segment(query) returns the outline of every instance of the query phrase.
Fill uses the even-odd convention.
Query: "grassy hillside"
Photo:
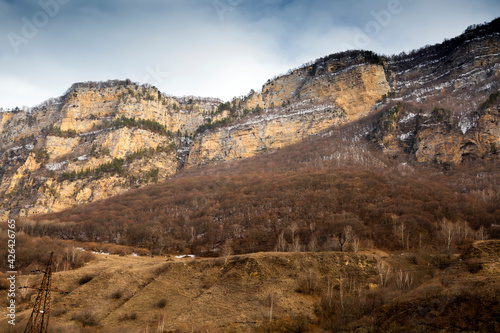
[[[359,328],[369,332],[401,332],[471,331],[494,332],[500,325],[498,296],[500,285],[498,281],[500,245],[498,241],[475,242],[463,256],[430,256],[422,253],[410,255],[390,255],[380,251],[353,253],[328,252],[314,253],[261,253],[226,257],[218,259],[184,259],[102,255],[82,268],[54,273],[53,286],[65,294],[54,293],[51,324],[52,332],[168,332],[174,330],[181,332],[227,332],[254,331],[258,332],[353,331]],[[22,332],[30,312],[29,305],[35,299],[32,292],[18,310],[18,327],[10,332]],[[26,284],[37,285],[42,276],[24,276]]]

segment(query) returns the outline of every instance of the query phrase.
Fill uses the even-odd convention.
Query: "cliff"
[[[251,109],[258,105],[265,108],[284,105],[295,100],[312,100],[317,103],[332,103],[342,109],[352,121],[368,113],[380,98],[390,90],[385,71],[382,63],[372,63],[372,59],[368,58],[369,52],[354,52],[350,54],[343,54],[296,70],[287,75],[279,77],[265,84],[260,94],[252,94],[243,105]]]
[[[481,158],[496,158],[500,137],[498,104],[492,103],[484,108],[481,104],[500,89],[500,19],[487,24],[469,29],[459,37],[406,54],[389,57],[380,56],[368,51],[350,51],[324,57],[267,82],[260,93],[253,92],[245,98],[225,103],[214,98],[176,97],[164,95],[155,87],[138,85],[129,81],[87,82],[73,85],[62,97],[51,100],[28,112],[0,112],[0,218],[56,211],[101,199],[147,184],[167,179],[183,168],[249,157],[268,151],[276,150],[322,132],[333,126],[338,126],[380,113],[368,132],[359,133],[359,137],[367,138],[389,155],[406,155],[420,163],[435,163],[459,164],[466,160]]]

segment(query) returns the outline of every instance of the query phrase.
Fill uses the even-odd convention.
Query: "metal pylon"
[[[52,270],[53,252],[51,252],[50,256],[44,276],[37,296],[33,310],[26,327],[24,333],[47,333],[48,331],[50,308],[50,302],[51,280]]]

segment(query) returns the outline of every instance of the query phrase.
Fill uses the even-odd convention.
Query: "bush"
[[[147,130],[151,132],[159,134],[165,136],[172,137],[172,133],[163,125],[156,121],[152,120],[141,119],[129,118],[123,115],[122,117],[110,123],[104,124],[103,128],[118,127],[116,128],[127,127],[136,127]]]
[[[483,269],[483,267],[481,263],[468,263],[467,266],[468,271],[472,274],[478,273],[479,271]]]
[[[163,298],[161,299],[156,303],[156,307],[159,308],[164,308],[166,306],[168,302],[167,303],[167,299]]]
[[[93,313],[88,310],[84,310],[86,311],[76,313],[72,316],[72,320],[76,321],[82,324],[83,327],[90,326],[97,326],[99,323],[94,313]]]
[[[51,316],[55,317],[59,317],[65,314],[67,311],[64,307],[60,306],[51,311]]]
[[[299,293],[312,294],[318,290],[318,279],[317,275],[313,272],[308,272],[310,273],[304,273],[299,275],[298,280],[298,287],[294,290]]]
[[[125,320],[136,320],[137,318],[137,313],[135,312],[131,312],[133,313],[127,314],[122,318]]]
[[[498,92],[490,94],[489,98],[481,105],[480,109],[483,110],[487,109],[488,108],[492,105],[496,103],[498,98],[500,97],[500,91],[498,91]]]
[[[443,270],[447,268],[451,263],[451,260],[449,256],[443,255],[436,255],[436,256],[432,258],[432,264],[437,268],[441,270]]]
[[[109,174],[114,175],[114,174],[123,175],[124,173],[123,164],[124,166],[124,159],[118,158],[112,158],[114,159],[110,162],[99,165],[97,168],[93,169],[88,168],[84,170],[80,170],[79,172],[74,171],[68,172],[63,172],[61,175],[61,181],[68,180],[72,181],[78,179],[85,179],[91,177],[98,179],[109,173]]]
[[[273,319],[272,321],[267,321],[263,323],[255,329],[255,332],[305,332],[309,331],[310,319],[305,316],[290,317],[286,317]]]
[[[220,120],[214,121],[216,122],[211,122],[201,125],[196,129],[195,133],[202,133],[206,131],[207,130],[212,130],[217,128],[226,126],[230,124],[233,121],[231,117],[227,117]]]
[[[90,274],[86,274],[84,275],[80,278],[78,282],[80,284],[78,285],[83,285],[91,281],[94,277],[95,276]]]
[[[49,155],[46,149],[44,148],[34,148],[33,151],[35,159],[37,162],[43,165],[44,164],[48,161],[49,157]]]
[[[66,138],[73,138],[77,136],[77,132],[73,129],[64,131],[57,127],[56,127],[52,124],[42,129],[42,133],[48,136],[56,136]]]
[[[114,292],[110,295],[111,299],[116,299],[114,300],[120,299],[123,295],[123,294],[122,290],[118,290]]]

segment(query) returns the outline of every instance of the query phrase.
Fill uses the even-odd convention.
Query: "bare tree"
[[[298,236],[297,235],[294,239],[293,248],[293,252],[301,252],[300,237]]]
[[[27,296],[29,292],[31,282],[31,278],[28,276],[22,276],[19,280],[19,285],[18,287],[20,295],[23,300],[26,299]]]
[[[400,269],[397,273],[397,278],[396,283],[399,289],[403,290],[404,289],[410,289],[411,286],[413,282],[413,277],[411,273]]]
[[[337,232],[336,237],[340,247],[340,251],[344,253],[345,248],[351,241],[353,237],[353,231],[352,226],[349,225],[344,227],[341,231]]]
[[[285,240],[284,235],[284,231],[279,234],[276,246],[276,251],[279,252],[285,252],[287,247],[287,243]]]
[[[404,222],[398,223],[397,224],[395,220],[394,225],[394,234],[399,241],[401,242],[401,248],[404,249],[405,247],[405,241],[406,227],[406,223]]]
[[[313,236],[310,241],[308,245],[309,251],[312,252],[316,252],[318,248],[318,243],[316,237]]]
[[[354,237],[353,240],[353,244],[352,242],[353,248],[353,250],[356,254],[359,250],[360,242],[358,237]]]
[[[162,314],[158,320],[157,319],[156,328],[156,333],[163,333],[165,330],[166,322],[164,314],[163,316]]]
[[[292,233],[292,240],[293,242],[295,238],[295,234],[298,229],[298,225],[295,221],[291,223],[290,228],[290,229]]]
[[[328,307],[330,308],[333,306],[334,294],[334,286],[333,279],[329,277],[328,278],[327,293],[326,295],[328,303]]]
[[[163,226],[159,223],[158,222],[148,228],[148,230],[151,253],[151,257],[152,256],[159,253],[163,250],[164,245],[163,236]]]
[[[444,218],[442,222],[442,232],[444,236],[446,246],[447,250],[447,253],[450,253],[451,249],[451,245],[454,239],[455,235],[455,227],[453,223],[445,218]]]
[[[379,276],[381,286],[384,287],[386,286],[388,281],[391,270],[391,267],[386,263],[379,261],[377,264],[377,268]]]
[[[309,229],[311,233],[311,235],[313,235],[316,229],[316,224],[314,222],[310,222],[309,227]]]
[[[72,246],[73,247],[66,247],[65,249],[66,261],[69,265],[73,264],[74,265],[79,258],[80,254],[80,252],[76,247]],[[67,269],[69,269],[69,267],[65,267],[65,271]]]
[[[485,228],[481,225],[478,230],[477,233],[477,238],[482,241],[489,238],[489,236]]]
[[[340,298],[340,302],[342,314],[344,313],[345,309],[345,299],[344,290],[343,286],[344,278],[342,271],[341,271],[339,275],[339,284]]]
[[[273,317],[273,315],[275,304],[277,300],[277,293],[276,291],[272,291],[269,295],[270,305],[269,320],[272,321]]]
[[[233,253],[233,248],[232,250],[231,242],[228,240],[226,240],[223,245],[221,251],[221,255],[224,259],[224,265],[226,266],[229,260],[229,259]]]

